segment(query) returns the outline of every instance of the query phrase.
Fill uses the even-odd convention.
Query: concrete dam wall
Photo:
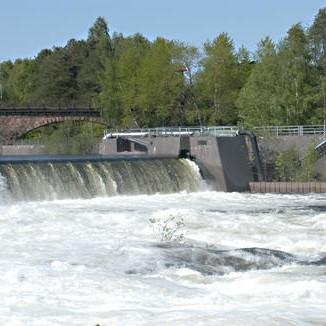
[[[191,157],[199,166],[202,174],[205,179],[211,186],[214,190],[231,192],[236,191],[249,191],[249,181],[255,181],[252,159],[250,161],[250,146],[248,146],[247,137],[239,135],[234,137],[194,136],[166,137],[162,136],[152,137],[146,137],[138,139],[111,138],[103,142],[100,146],[100,154],[111,155],[118,153],[134,153],[138,150],[139,155],[148,155],[152,157],[160,156],[177,157]]]

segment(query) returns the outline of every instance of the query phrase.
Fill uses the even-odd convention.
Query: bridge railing
[[[100,112],[97,108],[79,107],[74,108],[72,107],[12,107],[14,108],[6,107],[0,107],[0,116],[75,116],[100,117]]]

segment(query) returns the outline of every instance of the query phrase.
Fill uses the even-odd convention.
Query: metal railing
[[[235,126],[211,126],[207,127],[197,126],[192,127],[166,127],[150,128],[128,129],[108,129],[104,131],[104,139],[118,137],[140,137],[163,136],[180,136],[184,135],[201,136],[219,136],[230,137],[238,135],[239,128]]]
[[[324,125],[291,125],[289,126],[268,126],[254,127],[253,130],[257,135],[262,136],[293,136],[316,135],[326,135],[326,126]]]
[[[142,137],[151,136],[178,136],[182,135],[207,136],[236,136],[242,128],[237,126],[193,126],[189,127],[167,127],[149,128],[127,129],[107,129],[104,133],[104,138],[130,136]],[[252,129],[257,136],[302,136],[313,135],[326,137],[326,125],[290,125],[288,126],[265,126],[253,127]]]
[[[17,107],[13,108],[7,107],[0,107],[0,116],[74,116],[100,117],[101,115],[100,111],[96,108],[80,107],[72,108],[74,107]]]

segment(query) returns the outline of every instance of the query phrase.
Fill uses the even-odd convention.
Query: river
[[[155,169],[160,170],[161,179],[143,179],[153,183],[151,187],[120,188],[126,181],[130,168],[145,173],[140,167],[120,167],[120,175],[125,175],[125,181],[111,175],[110,187],[103,186],[104,170],[110,166],[59,167],[2,167],[0,182],[0,228],[1,240],[0,263],[0,325],[224,325],[323,325],[326,321],[326,267],[322,259],[326,256],[326,195],[266,195],[213,192],[204,187],[194,163],[184,162],[171,163],[166,161],[167,170],[161,166],[152,167],[150,174],[155,174]],[[45,179],[51,169],[55,180],[60,179],[61,184],[56,189],[54,181]],[[75,176],[75,184],[69,197],[71,175]],[[184,182],[190,175],[193,182]],[[139,185],[141,178],[132,182]],[[92,183],[92,192],[86,189]],[[97,171],[97,178],[90,171]],[[98,193],[94,188],[99,182]],[[159,187],[160,182],[166,186]]]

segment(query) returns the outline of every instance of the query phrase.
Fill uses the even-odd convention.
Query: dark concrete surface
[[[9,164],[30,163],[34,163],[65,162],[81,162],[90,161],[94,162],[99,161],[107,161],[130,160],[143,160],[166,159],[176,158],[175,157],[166,155],[164,156],[155,156],[132,154],[123,154],[119,155],[13,155],[15,156],[4,155],[0,156],[0,164]]]

